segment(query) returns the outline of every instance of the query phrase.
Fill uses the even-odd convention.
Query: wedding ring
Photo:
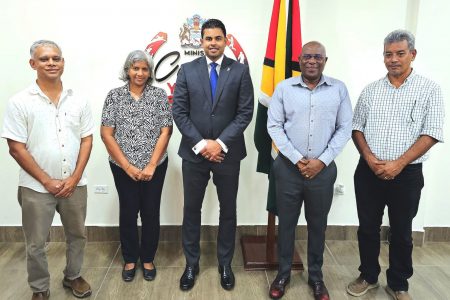
[[[306,178],[309,178],[309,175],[305,175]]]

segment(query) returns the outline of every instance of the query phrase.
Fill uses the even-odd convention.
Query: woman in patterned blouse
[[[162,89],[151,85],[153,78],[153,62],[150,56],[144,51],[137,50],[130,53],[125,62],[120,79],[126,82],[124,86],[113,89],[108,94],[105,101],[102,114],[101,136],[109,154],[110,165],[119,197],[120,209],[120,218],[119,223],[122,255],[124,260],[122,275],[123,280],[128,282],[134,279],[139,257],[142,265],[144,279],[153,280],[156,275],[156,269],[153,263],[158,244],[160,225],[159,215],[161,194],[168,163],[167,148],[172,131],[172,117],[166,92]],[[140,244],[138,235],[137,218],[137,213],[140,213],[142,228]]]

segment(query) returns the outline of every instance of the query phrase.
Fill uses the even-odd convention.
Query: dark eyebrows
[[[225,37],[221,35],[217,36],[213,37],[215,36],[205,36],[204,39],[206,40],[210,40],[214,39],[219,40],[226,38]]]

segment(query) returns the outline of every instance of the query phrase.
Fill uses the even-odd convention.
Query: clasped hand
[[[213,162],[221,163],[224,159],[225,155],[222,151],[222,148],[218,142],[214,140],[206,140],[207,144],[206,145],[200,152],[200,153],[205,159],[210,161]]]
[[[325,165],[321,160],[317,159],[307,159],[303,158],[296,164],[301,174],[307,179],[313,179],[325,166]]]
[[[69,176],[68,178],[62,180],[56,179],[51,179],[46,182],[45,182],[44,186],[48,192],[58,198],[69,198],[74,192],[76,188],[79,181],[79,179],[78,179],[73,176]]]
[[[395,179],[396,176],[402,171],[405,166],[399,160],[387,161],[378,160],[375,156],[374,157],[373,155],[366,159],[366,160],[369,166],[374,173],[379,179],[384,180],[390,180]]]
[[[156,167],[156,166],[152,164],[148,164],[145,168],[141,170],[133,165],[131,165],[125,170],[128,176],[135,181],[150,181],[153,177]]]

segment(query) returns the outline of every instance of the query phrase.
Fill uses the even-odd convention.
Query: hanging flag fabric
[[[277,84],[281,81],[287,78],[300,75],[299,63],[298,58],[301,52],[301,47],[302,43],[301,39],[300,18],[299,0],[289,0],[288,9],[286,9],[286,0],[274,0],[267,45],[262,74],[261,89],[257,111],[254,136],[255,145],[258,152],[257,172],[268,174],[269,180],[269,187],[267,199],[267,210],[272,213],[277,214],[275,192],[275,183],[271,169],[272,164],[277,155],[277,150],[270,137],[267,132],[267,111],[271,97]]]

